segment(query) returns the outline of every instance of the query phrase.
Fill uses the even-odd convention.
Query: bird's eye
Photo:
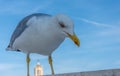
[[[65,25],[63,23],[59,23],[62,28],[65,28]]]

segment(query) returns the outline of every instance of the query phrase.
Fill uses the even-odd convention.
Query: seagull
[[[69,38],[78,46],[80,45],[80,42],[74,31],[74,26],[73,22],[71,18],[63,14],[57,14],[53,16],[48,14],[40,13],[36,13],[27,16],[20,21],[13,33],[11,37],[10,42],[6,50],[17,51],[22,52],[26,54],[27,71],[27,76],[30,76],[29,71],[30,55],[30,53],[35,53],[43,55],[48,56],[48,62],[49,62],[52,74],[53,75],[54,75],[54,71],[52,61],[52,54],[54,50],[58,48],[61,43],[68,37]]]

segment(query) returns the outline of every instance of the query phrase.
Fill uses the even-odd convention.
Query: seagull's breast
[[[37,19],[27,28],[26,29],[15,41],[13,45],[14,48],[17,49],[18,49],[24,52],[29,53],[37,53],[45,55],[50,55],[62,42],[62,41],[66,38],[62,36],[56,28],[57,27],[51,26],[56,24],[52,22],[51,23],[50,18],[46,18],[48,19]]]

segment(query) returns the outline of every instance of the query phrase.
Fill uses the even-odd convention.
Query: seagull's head
[[[80,42],[74,31],[74,25],[72,19],[71,19],[67,16],[62,14],[58,14],[55,16],[57,19],[58,25],[60,29],[60,30],[65,37],[69,37],[78,47],[80,44]]]

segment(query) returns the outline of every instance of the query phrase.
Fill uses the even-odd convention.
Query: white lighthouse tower
[[[39,62],[40,61],[38,61],[34,69],[34,76],[43,76],[43,69]]]

